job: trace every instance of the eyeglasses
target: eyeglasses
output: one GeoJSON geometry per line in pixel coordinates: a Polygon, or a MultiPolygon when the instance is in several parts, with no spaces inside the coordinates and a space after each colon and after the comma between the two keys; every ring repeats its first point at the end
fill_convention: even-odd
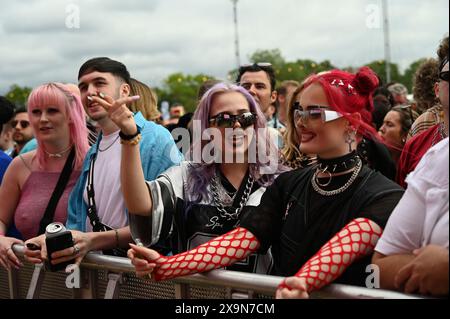
{"type": "Polygon", "coordinates": [[[449,82],[449,71],[443,71],[439,73],[439,78],[444,81],[449,82]]]}
{"type": "Polygon", "coordinates": [[[238,115],[232,115],[224,113],[222,113],[214,117],[209,120],[210,124],[215,123],[216,126],[224,128],[231,128],[235,126],[236,121],[239,122],[240,126],[245,129],[246,128],[255,124],[257,119],[256,115],[250,112],[248,112],[238,115]]]}
{"type": "Polygon", "coordinates": [[[25,129],[26,128],[30,125],[30,122],[25,120],[19,120],[21,121],[16,120],[12,120],[14,121],[11,121],[11,125],[14,129],[20,122],[20,126],[25,129]]]}
{"type": "Polygon", "coordinates": [[[322,106],[311,105],[309,110],[304,111],[301,105],[297,101],[294,105],[294,119],[295,123],[298,123],[300,119],[304,122],[309,120],[316,121],[320,120],[323,123],[333,121],[343,116],[335,111],[328,110],[328,107],[322,106]]]}

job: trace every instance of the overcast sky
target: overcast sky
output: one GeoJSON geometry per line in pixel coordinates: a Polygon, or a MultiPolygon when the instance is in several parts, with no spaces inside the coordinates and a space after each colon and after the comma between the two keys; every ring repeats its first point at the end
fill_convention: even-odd
{"type": "MultiPolygon", "coordinates": [[[[108,56],[127,64],[132,76],[153,86],[160,85],[163,79],[172,72],[203,73],[226,79],[227,72],[236,66],[232,4],[230,0],[30,0],[15,1],[0,0],[0,94],[6,92],[13,83],[32,87],[48,81],[76,82],[79,66],[89,58],[96,56],[108,56]],[[79,25],[76,17],[79,11],[79,25]]],[[[327,59],[338,67],[357,66],[384,57],[382,21],[377,28],[377,10],[381,14],[381,0],[343,0],[339,1],[321,0],[239,0],[238,9],[241,63],[247,62],[250,54],[259,49],[280,49],[284,57],[290,61],[308,58],[319,61],[327,59]]],[[[398,63],[402,69],[421,57],[434,57],[437,45],[442,37],[448,33],[449,17],[448,12],[449,0],[388,0],[389,10],[392,61],[398,63]]]]}

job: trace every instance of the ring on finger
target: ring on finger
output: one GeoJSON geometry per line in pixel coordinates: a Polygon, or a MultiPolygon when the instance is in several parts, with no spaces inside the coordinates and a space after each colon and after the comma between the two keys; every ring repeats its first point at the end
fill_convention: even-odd
{"type": "Polygon", "coordinates": [[[79,253],[80,249],[77,245],[74,245],[73,247],[74,251],[73,252],[73,256],[75,256],[79,253]]]}

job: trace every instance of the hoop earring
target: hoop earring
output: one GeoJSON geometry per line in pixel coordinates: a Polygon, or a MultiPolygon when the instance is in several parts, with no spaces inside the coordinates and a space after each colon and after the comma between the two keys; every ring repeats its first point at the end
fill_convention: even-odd
{"type": "Polygon", "coordinates": [[[353,132],[347,132],[345,138],[345,142],[348,144],[349,148],[349,153],[353,152],[352,145],[356,140],[355,138],[356,136],[356,131],[351,131],[353,132]]]}

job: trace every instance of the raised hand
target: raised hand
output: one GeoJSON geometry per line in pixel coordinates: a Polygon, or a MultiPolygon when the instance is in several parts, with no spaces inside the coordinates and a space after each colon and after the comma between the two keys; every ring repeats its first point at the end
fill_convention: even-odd
{"type": "Polygon", "coordinates": [[[126,104],[131,103],[139,99],[141,97],[137,96],[125,97],[115,100],[111,97],[103,93],[99,93],[99,96],[89,96],[88,99],[95,102],[99,103],[108,113],[110,118],[120,129],[124,134],[129,135],[134,135],[136,132],[136,124],[134,120],[133,114],[128,108],[126,104]]]}

